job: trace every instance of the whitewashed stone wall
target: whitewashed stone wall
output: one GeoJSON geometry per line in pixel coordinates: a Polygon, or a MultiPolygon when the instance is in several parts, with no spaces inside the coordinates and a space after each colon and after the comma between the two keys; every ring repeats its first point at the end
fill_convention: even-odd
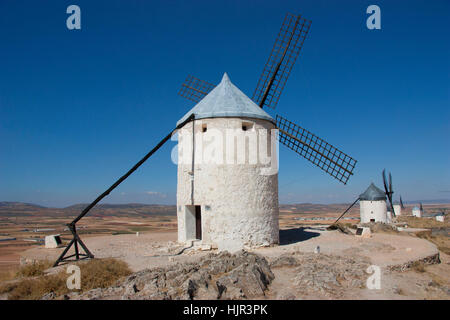
{"type": "Polygon", "coordinates": [[[375,222],[387,223],[387,215],[386,200],[380,200],[378,201],[360,201],[360,215],[361,223],[369,223],[371,219],[375,219],[375,222]]]}
{"type": "MultiPolygon", "coordinates": [[[[181,163],[183,158],[188,159],[192,157],[192,121],[184,126],[179,132],[177,206],[178,230],[178,241],[182,243],[186,242],[191,234],[196,234],[191,230],[193,221],[186,221],[187,210],[186,206],[191,205],[191,176],[194,181],[194,189],[193,193],[194,205],[200,205],[202,218],[202,244],[208,244],[221,250],[235,251],[244,248],[270,245],[279,243],[278,205],[278,174],[268,175],[261,174],[261,169],[269,165],[259,163],[249,165],[248,160],[243,164],[237,164],[237,155],[231,165],[226,163],[227,152],[226,141],[221,142],[216,138],[222,134],[225,141],[226,129],[237,129],[236,145],[238,139],[260,129],[273,129],[274,125],[267,120],[231,118],[212,118],[195,121],[195,173],[191,175],[191,163],[181,163]],[[199,163],[201,155],[206,153],[212,155],[215,160],[210,163],[199,163]],[[224,164],[216,163],[221,156],[224,164]],[[243,123],[248,127],[247,131],[242,130],[243,123]],[[222,154],[210,151],[222,149],[222,154]],[[213,136],[215,141],[210,140],[213,136]],[[206,125],[206,132],[203,131],[206,125]]],[[[270,130],[267,146],[269,154],[271,149],[270,130]]],[[[249,145],[245,144],[245,151],[249,154],[249,145]]]]}
{"type": "Polygon", "coordinates": [[[399,204],[395,204],[393,205],[394,211],[396,216],[400,216],[401,214],[401,205],[399,204]]]}

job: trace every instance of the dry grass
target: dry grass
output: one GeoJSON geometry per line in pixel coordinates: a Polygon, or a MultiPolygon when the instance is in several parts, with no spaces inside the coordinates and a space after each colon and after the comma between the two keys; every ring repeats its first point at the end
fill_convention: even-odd
{"type": "Polygon", "coordinates": [[[332,224],[328,228],[327,226],[327,230],[338,230],[343,233],[346,234],[352,234],[348,229],[347,225],[342,223],[338,223],[340,222],[332,224]]]}
{"type": "Polygon", "coordinates": [[[398,216],[397,219],[398,222],[402,222],[407,223],[409,227],[414,228],[441,228],[450,227],[450,222],[447,218],[447,221],[443,222],[436,221],[435,218],[421,218],[409,216],[398,216]]]}
{"type": "Polygon", "coordinates": [[[9,270],[5,270],[0,272],[0,283],[6,281],[8,281],[14,279],[16,275],[16,271],[15,271],[11,269],[9,270]]]}
{"type": "Polygon", "coordinates": [[[119,279],[123,277],[128,276],[131,272],[126,263],[120,260],[110,258],[108,259],[95,259],[83,264],[80,264],[81,274],[81,279],[82,291],[86,291],[95,288],[104,288],[108,287],[112,285],[119,279]]]}
{"type": "Polygon", "coordinates": [[[43,276],[35,278],[24,278],[19,280],[15,282],[8,283],[0,287],[0,294],[8,293],[8,300],[36,300],[41,298],[44,294],[52,292],[56,294],[56,295],[60,295],[68,292],[66,285],[66,279],[64,273],[59,273],[55,275],[43,276]]]}
{"type": "Polygon", "coordinates": [[[371,223],[360,224],[364,227],[369,227],[372,233],[377,233],[394,234],[398,235],[400,234],[398,230],[392,226],[388,224],[382,223],[375,223],[371,222],[371,223]]]}
{"type": "MultiPolygon", "coordinates": [[[[0,294],[8,294],[8,299],[13,300],[34,300],[42,298],[44,294],[52,292],[57,296],[70,292],[66,285],[66,281],[69,276],[64,268],[59,273],[48,275],[43,275],[42,265],[46,265],[44,263],[21,270],[21,278],[16,281],[10,282],[0,286],[0,294]],[[34,278],[25,277],[25,274],[28,274],[34,278]],[[37,272],[41,274],[36,276],[37,272]]],[[[114,259],[95,259],[81,263],[77,263],[81,271],[81,292],[96,288],[105,288],[113,285],[116,281],[132,273],[125,262],[114,259]]]]}
{"type": "Polygon", "coordinates": [[[438,287],[446,287],[448,284],[448,282],[444,279],[438,275],[434,274],[435,273],[430,273],[430,275],[432,279],[432,285],[438,287]]]}
{"type": "Polygon", "coordinates": [[[31,277],[39,276],[44,275],[44,271],[52,266],[52,262],[51,262],[47,260],[42,260],[44,261],[35,261],[33,262],[20,267],[16,274],[16,278],[31,277]]]}
{"type": "Polygon", "coordinates": [[[415,271],[420,273],[424,273],[426,271],[424,263],[423,263],[419,261],[415,261],[412,265],[411,268],[415,271]]]}
{"type": "Polygon", "coordinates": [[[406,295],[405,291],[401,288],[398,288],[396,292],[398,295],[404,295],[402,296],[406,295]]]}
{"type": "Polygon", "coordinates": [[[431,235],[431,231],[423,231],[421,232],[417,232],[416,235],[417,237],[428,240],[429,241],[436,245],[440,251],[445,253],[446,254],[450,255],[450,238],[444,235],[431,235]]]}

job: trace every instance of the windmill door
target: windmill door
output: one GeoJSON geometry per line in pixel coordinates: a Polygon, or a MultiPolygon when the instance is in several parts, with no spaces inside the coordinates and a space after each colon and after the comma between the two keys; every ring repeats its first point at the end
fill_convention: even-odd
{"type": "Polygon", "coordinates": [[[201,219],[201,206],[195,206],[195,210],[196,226],[196,239],[202,240],[201,219]]]}

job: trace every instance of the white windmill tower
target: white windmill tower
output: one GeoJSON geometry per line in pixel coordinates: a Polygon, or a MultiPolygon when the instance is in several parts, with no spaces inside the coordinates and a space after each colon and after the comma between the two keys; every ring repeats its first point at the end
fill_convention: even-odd
{"type": "Polygon", "coordinates": [[[393,204],[393,208],[394,210],[395,216],[398,216],[402,215],[402,209],[405,209],[405,207],[402,200],[402,198],[400,195],[399,201],[395,201],[393,204]]]}
{"type": "Polygon", "coordinates": [[[400,216],[401,215],[401,211],[402,207],[400,202],[396,201],[395,201],[393,205],[394,212],[396,216],[400,216]]]}
{"type": "Polygon", "coordinates": [[[414,217],[418,217],[418,218],[422,217],[422,216],[424,213],[424,211],[422,203],[420,203],[420,207],[416,206],[415,205],[412,209],[412,214],[414,217]]]}
{"type": "Polygon", "coordinates": [[[270,140],[271,134],[276,134],[275,120],[234,85],[233,85],[225,72],[221,82],[176,124],[183,123],[191,114],[195,114],[195,120],[189,122],[179,129],[178,134],[179,143],[177,201],[178,241],[183,243],[194,239],[201,240],[202,244],[217,247],[221,250],[235,251],[241,248],[275,244],[279,243],[278,208],[278,171],[268,172],[268,161],[261,161],[261,151],[267,156],[272,155],[271,160],[276,161],[276,137],[270,140]]]}
{"type": "Polygon", "coordinates": [[[386,202],[386,194],[382,190],[378,188],[372,183],[371,183],[364,193],[359,196],[360,206],[360,215],[361,223],[377,222],[388,223],[387,211],[386,202]]]}
{"type": "MultiPolygon", "coordinates": [[[[193,116],[196,124],[187,123],[183,125],[185,133],[179,135],[188,143],[186,149],[195,144],[195,133],[201,133],[205,135],[214,130],[222,134],[228,130],[241,130],[236,138],[245,136],[251,131],[277,128],[279,133],[279,142],[314,164],[345,185],[353,172],[357,161],[309,131],[279,115],[273,118],[257,109],[269,108],[275,109],[290,72],[299,54],[312,22],[298,15],[287,14],[267,62],[260,77],[251,100],[230,82],[226,75],[217,86],[189,75],[179,91],[180,95],[198,104],[177,123],[181,123],[193,116]]],[[[201,239],[202,243],[215,245],[219,248],[237,248],[278,243],[278,223],[275,218],[278,214],[277,209],[277,175],[264,176],[259,173],[264,167],[258,164],[231,167],[196,165],[195,160],[199,155],[195,145],[192,155],[190,164],[179,166],[177,203],[179,230],[179,241],[184,242],[190,238],[201,239]]],[[[271,143],[264,149],[273,148],[274,142],[270,138],[271,143]]],[[[259,143],[257,149],[265,145],[259,143]]],[[[187,158],[190,152],[183,153],[187,158]]]]}
{"type": "Polygon", "coordinates": [[[417,217],[419,217],[420,219],[421,215],[421,211],[419,207],[418,206],[414,206],[412,209],[412,216],[417,217]]]}

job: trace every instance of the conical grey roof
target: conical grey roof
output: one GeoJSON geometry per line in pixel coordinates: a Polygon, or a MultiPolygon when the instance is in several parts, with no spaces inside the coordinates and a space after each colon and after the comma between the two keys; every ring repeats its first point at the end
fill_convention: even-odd
{"type": "Polygon", "coordinates": [[[385,192],[384,192],[373,184],[374,183],[371,183],[364,193],[360,194],[359,199],[359,200],[366,201],[371,201],[386,200],[386,197],[385,192]]]}
{"type": "Polygon", "coordinates": [[[232,84],[227,74],[225,73],[220,83],[196,105],[177,122],[177,126],[184,121],[193,113],[195,114],[195,119],[213,118],[232,117],[239,117],[259,119],[263,119],[275,123],[275,121],[272,117],[245,95],[242,91],[232,84]]]}

